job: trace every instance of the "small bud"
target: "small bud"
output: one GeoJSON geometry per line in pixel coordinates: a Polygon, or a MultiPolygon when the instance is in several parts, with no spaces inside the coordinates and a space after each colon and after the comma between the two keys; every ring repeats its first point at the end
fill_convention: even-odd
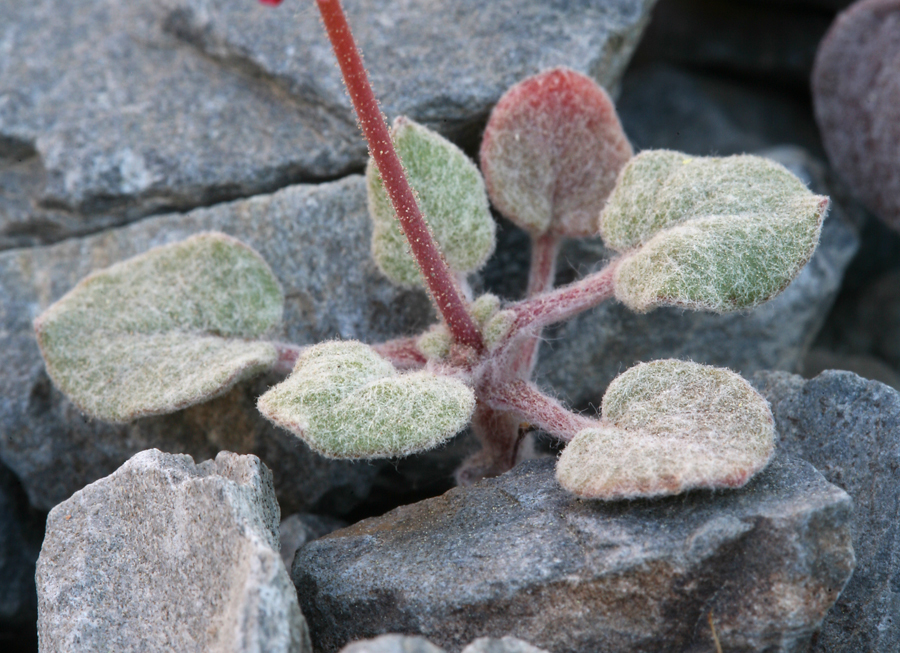
{"type": "Polygon", "coordinates": [[[626,254],[617,268],[615,282],[616,298],[640,313],[663,304],[721,313],[752,308],[780,293],[792,281],[811,256],[817,244],[828,201],[825,197],[814,195],[793,174],[775,162],[755,156],[736,156],[724,158],[693,157],[672,151],[644,151],[625,167],[601,217],[601,232],[607,246],[626,254]]]}
{"type": "Polygon", "coordinates": [[[218,233],[205,233],[171,245],[160,247],[90,275],[35,320],[35,329],[51,380],[85,413],[105,421],[126,422],[140,417],[168,413],[206,400],[227,390],[235,383],[271,367],[278,355],[270,343],[246,341],[266,334],[280,323],[283,307],[283,292],[269,267],[255,251],[231,237],[218,233]]]}
{"type": "Polygon", "coordinates": [[[499,310],[500,304],[500,299],[495,295],[487,293],[478,297],[471,305],[471,312],[475,321],[479,326],[483,327],[494,314],[499,310]]]}
{"type": "MultiPolygon", "coordinates": [[[[476,166],[461,150],[438,134],[401,116],[394,122],[391,135],[422,213],[436,242],[450,267],[456,272],[467,273],[479,269],[492,254],[495,244],[495,224],[491,215],[482,177],[476,166]]],[[[410,251],[374,161],[370,158],[366,171],[369,212],[374,224],[372,247],[376,263],[388,278],[401,285],[422,285],[424,281],[417,264],[410,251]]]]}
{"type": "Polygon", "coordinates": [[[564,487],[579,496],[609,500],[677,494],[693,488],[738,488],[766,466],[774,450],[774,421],[766,401],[744,379],[729,370],[674,360],[662,360],[635,366],[616,378],[610,385],[603,399],[601,425],[580,432],[567,446],[558,462],[557,478],[564,487]]]}
{"type": "Polygon", "coordinates": [[[565,236],[589,236],[596,233],[598,216],[615,184],[618,173],[632,156],[632,151],[610,99],[604,90],[588,77],[566,68],[556,68],[535,75],[513,86],[501,98],[493,110],[484,134],[481,150],[481,163],[491,201],[504,216],[534,235],[550,232],[565,236]]]}
{"type": "Polygon", "coordinates": [[[403,456],[433,448],[448,440],[467,425],[475,407],[473,390],[455,379],[423,371],[401,374],[370,347],[361,343],[332,341],[316,345],[304,351],[288,379],[272,388],[258,400],[258,408],[265,417],[301,438],[314,450],[327,457],[356,459],[403,456]]]}
{"type": "Polygon", "coordinates": [[[429,360],[443,360],[449,355],[453,342],[449,331],[444,324],[439,324],[434,326],[419,337],[416,344],[418,350],[429,360]]]}
{"type": "Polygon", "coordinates": [[[509,333],[515,321],[516,317],[515,313],[510,310],[503,310],[494,314],[484,327],[483,332],[484,341],[489,350],[494,349],[509,333]]]}

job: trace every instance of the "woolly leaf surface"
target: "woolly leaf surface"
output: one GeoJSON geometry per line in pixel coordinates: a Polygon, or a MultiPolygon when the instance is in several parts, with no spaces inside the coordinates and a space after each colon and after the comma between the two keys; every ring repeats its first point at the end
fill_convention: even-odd
{"type": "MultiPolygon", "coordinates": [[[[418,204],[434,238],[450,267],[457,272],[466,273],[479,269],[487,260],[493,251],[495,243],[495,224],[491,216],[483,179],[476,166],[461,150],[438,134],[408,119],[401,117],[395,121],[391,131],[392,140],[401,159],[410,184],[416,194],[418,204]]],[[[394,282],[403,285],[423,285],[424,281],[400,226],[374,161],[370,158],[366,171],[369,212],[374,224],[372,245],[374,258],[380,269],[394,282]]]]}
{"type": "Polygon", "coordinates": [[[370,458],[403,456],[435,447],[449,439],[467,425],[475,406],[473,390],[457,380],[422,371],[401,374],[370,347],[358,342],[324,342],[307,350],[301,355],[291,375],[260,398],[257,407],[269,420],[299,436],[312,448],[323,455],[334,458],[370,458]]]}
{"type": "Polygon", "coordinates": [[[588,77],[566,68],[555,68],[530,77],[509,89],[494,108],[485,131],[480,157],[490,198],[500,212],[519,226],[536,235],[550,231],[566,236],[588,236],[596,233],[598,216],[615,184],[618,173],[632,156],[632,151],[610,99],[604,90],[588,77]]]}
{"type": "Polygon", "coordinates": [[[609,500],[677,494],[695,488],[739,488],[767,464],[774,450],[774,423],[767,402],[740,376],[728,370],[675,360],[662,360],[635,366],[618,377],[611,383],[603,399],[601,426],[581,431],[567,446],[558,462],[557,477],[562,485],[579,496],[609,500]]]}
{"type": "Polygon", "coordinates": [[[759,157],[696,158],[670,151],[648,151],[636,156],[624,170],[601,219],[601,230],[607,246],[626,253],[616,272],[616,297],[634,310],[645,311],[662,304],[719,312],[749,309],[769,299],[784,289],[806,264],[817,244],[828,199],[811,193],[798,178],[778,164],[759,157]]]}
{"type": "Polygon", "coordinates": [[[144,416],[167,413],[201,402],[225,391],[236,382],[269,368],[278,355],[271,344],[244,340],[260,337],[280,323],[284,299],[279,283],[261,257],[250,248],[225,234],[205,233],[171,245],[155,248],[141,255],[91,274],[34,321],[38,339],[48,372],[56,385],[90,416],[119,423],[144,416]]]}

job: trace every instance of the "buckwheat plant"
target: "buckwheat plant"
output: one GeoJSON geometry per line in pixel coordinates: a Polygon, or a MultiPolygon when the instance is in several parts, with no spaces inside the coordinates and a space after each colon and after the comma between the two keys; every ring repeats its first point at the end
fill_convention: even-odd
{"type": "Polygon", "coordinates": [[[611,499],[675,494],[691,488],[739,487],[765,466],[775,446],[773,420],[765,400],[731,371],[671,359],[638,365],[612,381],[597,419],[572,412],[530,382],[542,329],[614,298],[640,313],[666,305],[720,313],[750,309],[782,292],[809,259],[817,243],[829,199],[813,194],[781,165],[753,156],[702,158],[665,150],[633,154],[608,95],[589,78],[563,67],[543,72],[512,86],[495,107],[484,132],[479,169],[460,150],[439,135],[403,116],[387,129],[338,0],[316,0],[372,156],[366,174],[374,230],[372,252],[382,272],[398,284],[425,285],[442,319],[423,334],[373,345],[336,340],[302,348],[265,339],[281,322],[283,295],[279,283],[259,254],[229,236],[209,232],[144,254],[88,276],[34,322],[51,379],[89,416],[116,422],[175,411],[223,393],[238,381],[274,368],[288,377],[259,398],[259,411],[325,456],[350,459],[404,456],[439,446],[469,425],[483,445],[456,473],[463,485],[508,470],[515,464],[525,429],[536,427],[568,443],[557,464],[559,483],[581,497],[611,499]],[[532,261],[526,299],[508,304],[489,293],[471,300],[465,276],[483,265],[494,249],[494,231],[488,203],[531,235],[532,261]],[[561,240],[598,233],[617,255],[603,269],[566,286],[553,288],[555,263],[561,240]]]}

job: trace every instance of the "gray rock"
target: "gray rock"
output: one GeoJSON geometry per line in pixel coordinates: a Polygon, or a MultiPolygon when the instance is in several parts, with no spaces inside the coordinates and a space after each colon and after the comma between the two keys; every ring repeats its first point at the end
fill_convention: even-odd
{"type": "Polygon", "coordinates": [[[713,155],[721,156],[751,152],[778,145],[791,144],[803,147],[817,157],[825,158],[811,108],[808,103],[769,85],[761,85],[713,74],[692,72],[669,64],[649,63],[629,69],[622,81],[622,93],[617,102],[617,108],[626,132],[636,149],[665,148],[706,156],[713,155]]]}
{"type": "Polygon", "coordinates": [[[215,460],[196,465],[190,457],[151,450],[138,454],[111,475],[92,484],[51,511],[36,573],[39,607],[38,631],[41,651],[60,653],[75,651],[209,651],[311,653],[308,631],[277,550],[279,510],[273,490],[271,475],[257,457],[221,452],[215,460]]]}
{"type": "Polygon", "coordinates": [[[144,419],[122,427],[87,420],[50,384],[33,335],[31,320],[88,273],[151,248],[209,229],[224,231],[255,247],[272,267],[287,293],[283,338],[301,345],[335,337],[379,341],[424,327],[431,319],[430,303],[423,292],[398,290],[379,274],[369,254],[370,227],[366,211],[363,178],[354,176],[331,184],[292,187],[277,193],[182,214],[161,216],[95,236],[28,250],[13,250],[0,254],[0,458],[20,477],[33,505],[48,509],[88,483],[109,474],[136,452],[152,447],[209,459],[222,449],[259,455],[272,469],[283,510],[346,513],[366,495],[380,467],[372,464],[329,461],[317,455],[290,434],[269,425],[256,411],[255,400],[275,379],[265,378],[236,387],[228,395],[170,416],[144,419]]]}
{"type": "Polygon", "coordinates": [[[63,0],[42,0],[26,3],[4,0],[0,4],[2,66],[0,70],[0,155],[31,149],[41,158],[32,164],[39,178],[24,180],[17,194],[41,205],[27,220],[22,214],[23,202],[4,210],[0,225],[7,239],[24,230],[43,241],[93,231],[112,223],[170,209],[184,209],[272,189],[297,181],[334,177],[360,166],[366,150],[351,116],[330,114],[313,100],[289,96],[269,81],[220,66],[162,29],[171,11],[159,2],[117,3],[110,0],[90,0],[74,5],[63,0]],[[44,209],[61,209],[46,230],[40,223],[48,220],[44,209]]]}
{"type": "Polygon", "coordinates": [[[434,645],[424,638],[415,636],[408,636],[396,634],[387,634],[369,640],[353,642],[342,649],[340,653],[445,653],[444,650],[434,645]]]}
{"type": "Polygon", "coordinates": [[[576,499],[557,486],[552,460],[529,461],[501,476],[369,519],[308,544],[295,557],[292,575],[318,651],[335,651],[349,641],[388,632],[418,633],[450,651],[459,651],[475,637],[513,635],[548,650],[589,653],[713,649],[708,619],[710,612],[724,651],[802,651],[853,570],[850,524],[852,505],[848,494],[826,482],[812,466],[795,458],[777,457],[763,473],[742,490],[716,493],[701,491],[662,500],[606,503],[576,499]]]}
{"type": "Polygon", "coordinates": [[[347,525],[346,523],[329,517],[305,513],[298,513],[289,516],[281,521],[279,528],[280,536],[280,554],[286,568],[290,569],[296,551],[308,542],[323,536],[347,525]]]}
{"type": "MultiPolygon", "coordinates": [[[[13,186],[10,200],[0,203],[0,246],[27,245],[87,233],[153,213],[187,209],[272,190],[293,183],[333,178],[362,168],[367,153],[315,9],[263,8],[257,2],[173,0],[121,4],[108,0],[22,2],[2,0],[0,4],[0,53],[0,158],[16,159],[16,165],[0,165],[0,185],[13,186]],[[18,159],[33,154],[24,171],[18,159]]],[[[485,3],[470,1],[449,5],[421,2],[349,4],[348,9],[386,113],[392,116],[404,112],[462,140],[473,140],[502,91],[524,76],[553,65],[566,65],[589,73],[608,86],[616,84],[640,36],[654,0],[619,0],[614,4],[521,2],[485,3]]]]}
{"type": "Polygon", "coordinates": [[[710,2],[706,0],[661,0],[656,7],[638,54],[638,58],[659,58],[695,67],[727,71],[731,76],[742,75],[762,78],[806,91],[813,66],[817,46],[829,27],[834,12],[820,7],[803,6],[797,2],[746,0],[732,0],[728,2],[710,2]]]}
{"type": "Polygon", "coordinates": [[[499,639],[493,638],[481,638],[477,639],[465,648],[461,653],[549,653],[544,649],[540,649],[514,637],[508,636],[499,639]]]}
{"type": "Polygon", "coordinates": [[[780,439],[779,448],[804,458],[817,467],[828,480],[846,490],[853,499],[853,545],[857,559],[856,570],[831,612],[827,615],[815,644],[809,650],[816,653],[888,652],[900,650],[900,529],[896,520],[900,510],[900,393],[878,382],[865,380],[849,372],[827,371],[809,381],[784,373],[760,373],[754,377],[755,384],[771,404],[780,439]]]}
{"type": "MultiPolygon", "coordinates": [[[[575,319],[547,330],[536,369],[537,380],[577,407],[598,406],[604,390],[613,378],[638,362],[664,358],[688,359],[703,363],[727,367],[746,375],[762,369],[797,370],[829,310],[840,287],[843,272],[857,248],[857,236],[847,223],[843,207],[835,201],[823,227],[820,244],[812,259],[793,282],[780,296],[750,312],[721,315],[664,308],[640,315],[615,302],[607,302],[575,319]]],[[[762,152],[785,165],[818,192],[829,195],[823,168],[794,147],[762,152]]],[[[599,240],[571,241],[561,257],[563,265],[586,271],[608,255],[599,240]]],[[[564,274],[557,282],[567,280],[564,274]]]]}
{"type": "Polygon", "coordinates": [[[801,371],[804,378],[810,379],[827,370],[843,370],[852,372],[864,378],[881,382],[900,391],[900,375],[885,362],[871,355],[859,355],[840,353],[817,347],[812,347],[804,358],[801,371]]]}
{"type": "MultiPolygon", "coordinates": [[[[609,89],[617,84],[639,40],[655,0],[621,0],[599,3],[588,0],[553,2],[502,0],[487,3],[471,0],[442,3],[419,0],[400,2],[381,0],[377,2],[346,2],[346,12],[383,110],[390,120],[402,113],[458,139],[481,128],[488,112],[509,86],[545,68],[564,65],[590,75],[609,89]]],[[[350,105],[316,11],[284,7],[263,12],[252,3],[223,0],[169,0],[175,9],[169,23],[171,30],[216,58],[275,79],[297,97],[315,98],[337,114],[349,115],[350,105]]]]}
{"type": "Polygon", "coordinates": [[[9,469],[0,464],[0,631],[21,627],[27,624],[33,625],[37,615],[37,603],[34,579],[34,570],[44,532],[44,516],[29,507],[27,498],[18,481],[9,469]]]}

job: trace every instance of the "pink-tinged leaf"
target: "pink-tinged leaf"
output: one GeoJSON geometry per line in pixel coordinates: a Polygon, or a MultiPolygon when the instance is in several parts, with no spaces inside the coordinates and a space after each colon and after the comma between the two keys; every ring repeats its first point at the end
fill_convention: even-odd
{"type": "Polygon", "coordinates": [[[279,6],[282,2],[284,0],[259,0],[260,3],[264,5],[271,6],[279,6]]]}
{"type": "Polygon", "coordinates": [[[608,94],[590,78],[567,68],[555,68],[524,80],[507,91],[494,108],[484,134],[481,150],[481,164],[490,197],[496,208],[506,217],[533,234],[553,233],[568,236],[588,236],[597,232],[598,217],[614,187],[618,173],[631,157],[633,153],[608,94]]]}

